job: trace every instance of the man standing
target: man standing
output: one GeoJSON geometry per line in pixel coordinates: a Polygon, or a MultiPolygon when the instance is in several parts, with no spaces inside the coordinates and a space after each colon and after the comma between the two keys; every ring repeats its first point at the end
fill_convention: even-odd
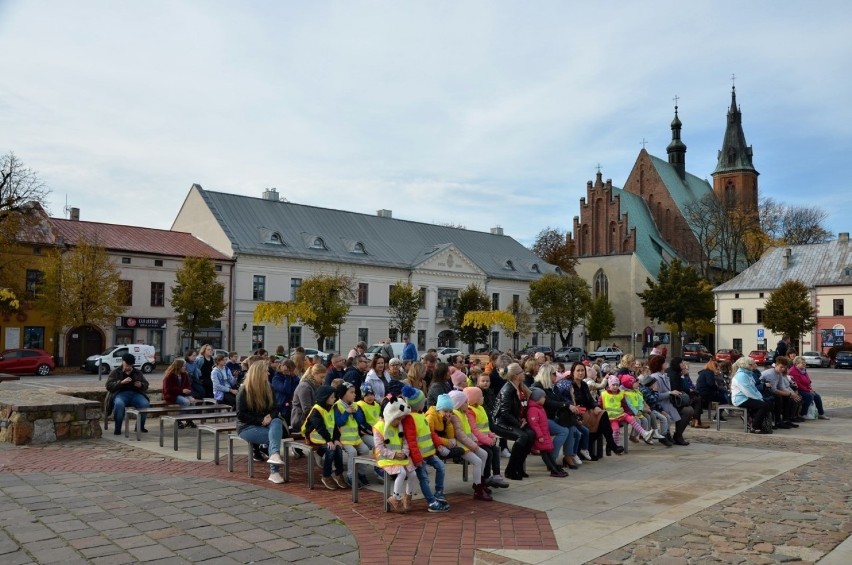
{"type": "Polygon", "coordinates": [[[390,359],[395,357],[393,349],[389,338],[384,338],[382,346],[378,353],[384,359],[386,364],[390,361],[390,359]]]}
{"type": "Polygon", "coordinates": [[[783,357],[787,356],[789,349],[790,339],[788,335],[784,335],[781,340],[777,343],[776,350],[776,357],[783,357]]]}
{"type": "Polygon", "coordinates": [[[351,366],[346,371],[343,377],[344,381],[352,384],[355,386],[356,396],[356,400],[361,400],[361,385],[364,383],[366,375],[368,371],[369,363],[365,355],[359,355],[354,360],[351,366]]]}
{"type": "Polygon", "coordinates": [[[410,338],[407,336],[403,338],[404,345],[402,353],[402,361],[411,361],[413,362],[417,360],[417,350],[413,343],[410,342],[410,338]]]}
{"type": "MultiPolygon", "coordinates": [[[[138,408],[146,408],[150,406],[149,399],[145,393],[150,385],[142,373],[133,367],[136,360],[134,355],[127,353],[122,356],[122,365],[111,372],[106,383],[106,388],[112,395],[112,403],[114,407],[114,417],[115,425],[114,435],[120,435],[127,406],[138,408]]],[[[146,416],[144,413],[139,415],[138,425],[143,433],[149,431],[145,428],[146,416]]]]}
{"type": "Polygon", "coordinates": [[[359,341],[354,348],[350,350],[347,356],[347,360],[349,359],[353,359],[360,355],[363,355],[367,348],[367,344],[363,341],[359,341]]]}
{"type": "Polygon", "coordinates": [[[783,429],[795,428],[799,426],[793,421],[797,418],[801,401],[801,397],[791,388],[786,374],[789,366],[789,359],[783,356],[776,358],[773,367],[761,373],[761,380],[772,392],[775,398],[774,409],[775,423],[777,427],[783,429]]]}
{"type": "Polygon", "coordinates": [[[342,356],[338,354],[331,355],[330,366],[325,377],[323,384],[326,386],[331,386],[332,381],[337,378],[343,379],[345,374],[344,365],[345,365],[345,361],[342,356]]]}

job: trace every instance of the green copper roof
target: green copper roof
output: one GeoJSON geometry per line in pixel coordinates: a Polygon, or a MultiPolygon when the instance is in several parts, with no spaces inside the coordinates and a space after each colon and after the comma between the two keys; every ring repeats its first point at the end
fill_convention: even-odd
{"type": "Polygon", "coordinates": [[[661,261],[665,258],[667,262],[678,256],[677,252],[662,238],[653,220],[646,202],[639,196],[613,186],[613,196],[620,196],[620,213],[628,215],[628,230],[636,227],[636,255],[643,265],[655,279],[658,275],[661,261]]]}

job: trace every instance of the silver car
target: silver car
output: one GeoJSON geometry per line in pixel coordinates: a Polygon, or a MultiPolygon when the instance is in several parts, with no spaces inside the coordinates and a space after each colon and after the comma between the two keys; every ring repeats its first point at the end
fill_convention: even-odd
{"type": "Polygon", "coordinates": [[[807,366],[812,367],[823,367],[827,368],[830,364],[830,359],[822,353],[814,351],[805,352],[801,355],[805,361],[807,366]]]}

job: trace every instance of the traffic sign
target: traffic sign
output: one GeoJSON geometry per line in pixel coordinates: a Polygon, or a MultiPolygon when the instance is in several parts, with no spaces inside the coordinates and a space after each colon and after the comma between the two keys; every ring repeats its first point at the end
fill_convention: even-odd
{"type": "Polygon", "coordinates": [[[763,328],[758,328],[757,331],[757,339],[764,339],[765,337],[765,329],[763,328]]]}

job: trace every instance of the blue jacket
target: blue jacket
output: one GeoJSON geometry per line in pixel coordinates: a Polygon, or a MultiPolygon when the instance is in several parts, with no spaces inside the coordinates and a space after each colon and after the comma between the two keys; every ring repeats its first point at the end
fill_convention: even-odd
{"type": "Polygon", "coordinates": [[[185,364],[185,369],[190,377],[192,394],[193,398],[201,400],[201,399],[205,398],[205,389],[201,379],[201,370],[198,364],[187,361],[185,364]]]}
{"type": "Polygon", "coordinates": [[[413,343],[409,342],[404,346],[401,357],[403,361],[407,360],[416,361],[417,359],[417,349],[413,343]]]}
{"type": "Polygon", "coordinates": [[[286,375],[277,371],[273,376],[271,384],[275,399],[275,403],[279,410],[281,415],[285,422],[289,423],[292,412],[292,403],[295,390],[299,383],[300,379],[294,375],[286,375]]]}

